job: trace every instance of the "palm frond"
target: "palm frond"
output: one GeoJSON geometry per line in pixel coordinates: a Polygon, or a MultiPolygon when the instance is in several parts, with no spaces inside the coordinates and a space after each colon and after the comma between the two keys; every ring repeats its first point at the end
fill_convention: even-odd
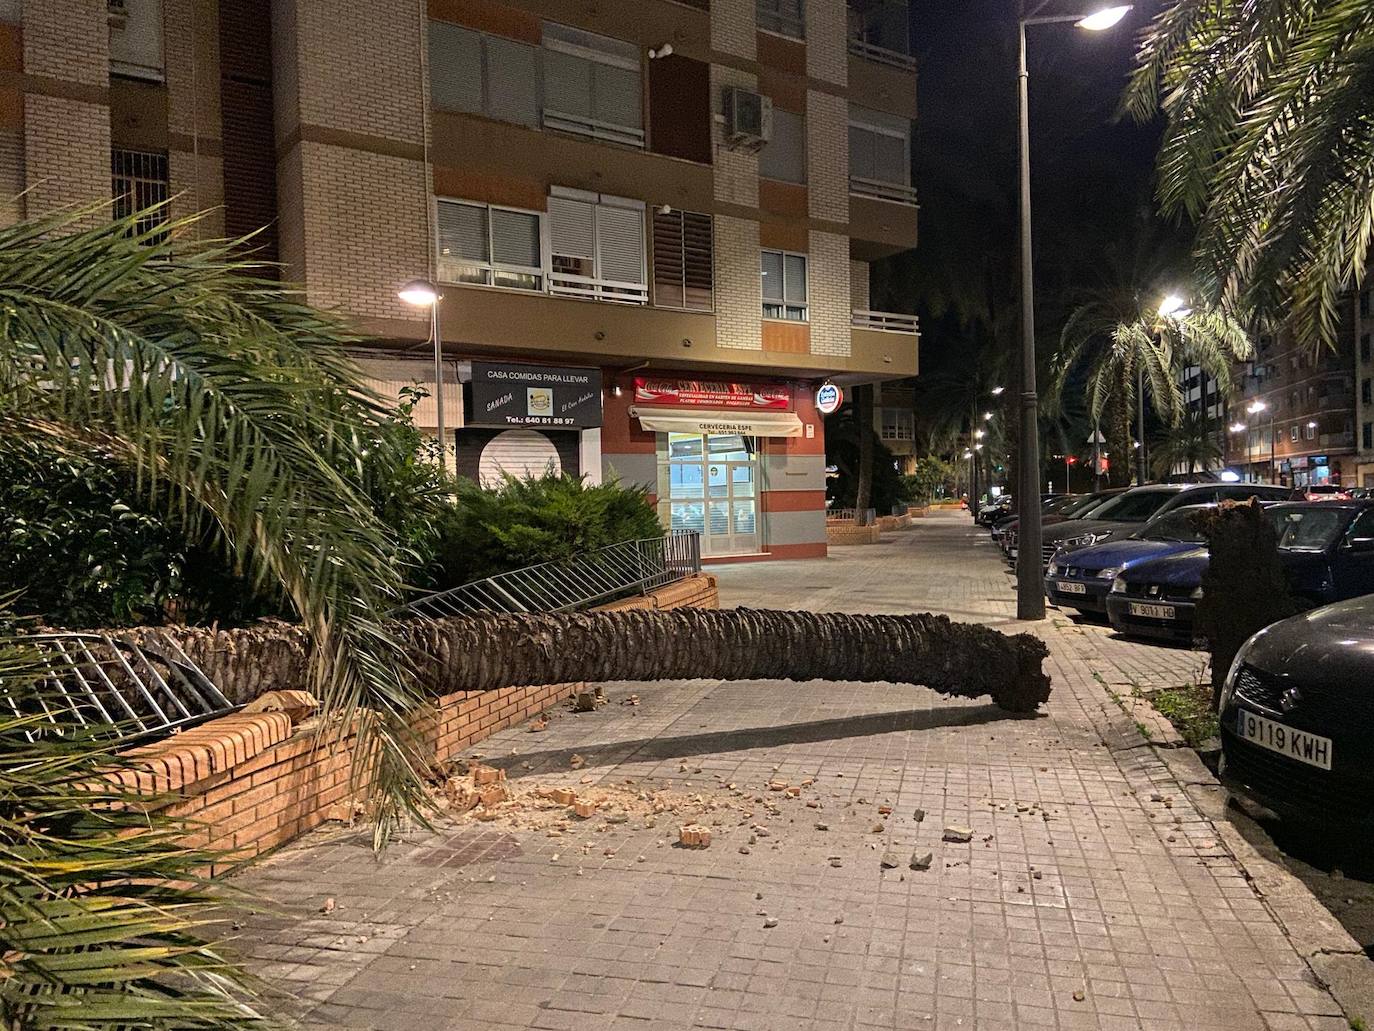
{"type": "Polygon", "coordinates": [[[412,715],[419,700],[404,652],[383,626],[382,616],[401,597],[407,558],[350,477],[383,435],[378,401],[364,390],[342,348],[354,338],[340,323],[306,306],[294,293],[256,275],[226,241],[194,242],[187,234],[138,232],[138,214],[86,230],[75,230],[83,212],[69,212],[0,231],[0,437],[44,438],[77,450],[94,442],[121,457],[136,474],[149,503],[176,514],[192,531],[212,529],[255,582],[276,585],[311,633],[314,653],[310,687],[342,725],[360,724],[360,770],[368,770],[372,792],[386,814],[423,809],[412,715]]]}

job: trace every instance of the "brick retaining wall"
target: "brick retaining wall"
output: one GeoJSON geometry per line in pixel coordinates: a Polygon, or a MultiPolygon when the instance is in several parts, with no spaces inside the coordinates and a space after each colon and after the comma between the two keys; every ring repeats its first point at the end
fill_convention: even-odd
{"type": "MultiPolygon", "coordinates": [[[[135,766],[114,776],[138,794],[176,796],[167,810],[195,826],[186,844],[226,852],[229,859],[210,870],[214,875],[287,842],[333,818],[345,818],[353,811],[349,791],[353,737],[326,733],[313,718],[295,726],[283,712],[237,712],[130,751],[135,766]]],[[[500,730],[532,718],[574,694],[583,684],[562,684],[510,688],[486,692],[458,692],[438,698],[432,722],[420,728],[436,761],[446,760],[500,730]]],[[[700,574],[640,597],[624,599],[604,609],[719,607],[716,577],[700,574]]]]}

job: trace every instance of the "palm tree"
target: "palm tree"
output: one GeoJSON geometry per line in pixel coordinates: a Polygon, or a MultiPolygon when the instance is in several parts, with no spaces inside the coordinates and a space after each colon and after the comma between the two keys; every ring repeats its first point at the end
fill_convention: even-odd
{"type": "MultiPolygon", "coordinates": [[[[362,471],[409,460],[409,455],[387,455],[386,415],[363,389],[342,348],[355,339],[338,321],[308,307],[291,291],[257,276],[258,269],[236,257],[234,242],[191,240],[189,219],[167,225],[143,212],[83,230],[91,212],[78,209],[0,230],[0,448],[31,441],[55,451],[107,454],[132,471],[149,505],[175,518],[193,540],[209,534],[256,583],[279,592],[308,630],[312,656],[306,684],[331,712],[359,725],[370,794],[388,816],[424,808],[423,759],[410,714],[420,702],[406,653],[381,619],[402,597],[409,557],[363,495],[362,471]]],[[[383,837],[392,820],[380,819],[377,833],[383,837]]]]}
{"type": "Polygon", "coordinates": [[[1158,163],[1160,200],[1165,210],[1199,222],[1198,254],[1222,301],[1273,316],[1291,306],[1298,338],[1313,345],[1334,343],[1340,294],[1363,283],[1374,238],[1374,12],[1361,0],[1171,0],[1146,30],[1125,105],[1139,120],[1151,119],[1161,107],[1168,121],[1158,163]]]}
{"type": "Polygon", "coordinates": [[[1207,472],[1223,462],[1223,451],[1217,437],[1217,428],[1201,411],[1189,410],[1177,425],[1166,428],[1165,433],[1151,445],[1151,459],[1155,476],[1160,479],[1166,478],[1180,466],[1184,467],[1189,478],[1197,471],[1207,472]]]}
{"type": "Polygon", "coordinates": [[[129,801],[106,775],[121,764],[108,743],[81,726],[50,723],[44,716],[40,677],[48,668],[21,635],[0,633],[0,679],[16,709],[0,708],[0,948],[0,1025],[9,1031],[45,1028],[232,1029],[272,1027],[258,1007],[256,986],[204,938],[215,916],[215,901],[199,887],[196,873],[210,858],[178,843],[186,829],[129,801]]]}

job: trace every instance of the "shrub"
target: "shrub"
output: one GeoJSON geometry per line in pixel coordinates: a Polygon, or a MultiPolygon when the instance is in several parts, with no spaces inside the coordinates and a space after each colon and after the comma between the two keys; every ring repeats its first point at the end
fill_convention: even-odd
{"type": "Polygon", "coordinates": [[[439,518],[434,546],[433,587],[441,590],[506,571],[551,560],[562,559],[627,540],[658,536],[664,532],[644,488],[612,481],[593,486],[577,475],[551,474],[524,480],[507,475],[497,487],[486,488],[466,479],[457,485],[455,503],[439,518]]]}
{"type": "Polygon", "coordinates": [[[914,473],[903,477],[902,481],[904,498],[911,503],[917,505],[928,505],[937,497],[954,477],[954,470],[951,464],[933,455],[927,455],[919,460],[914,473]]]}

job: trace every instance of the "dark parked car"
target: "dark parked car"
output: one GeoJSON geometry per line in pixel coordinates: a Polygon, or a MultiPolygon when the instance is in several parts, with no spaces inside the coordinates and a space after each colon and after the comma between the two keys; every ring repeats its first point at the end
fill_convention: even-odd
{"type": "Polygon", "coordinates": [[[1090,518],[1067,521],[1052,527],[1043,535],[1043,561],[1047,565],[1057,550],[1070,551],[1098,544],[1130,534],[1155,517],[1182,506],[1214,503],[1221,500],[1244,500],[1251,497],[1275,501],[1290,500],[1295,491],[1285,487],[1254,484],[1212,484],[1170,484],[1148,485],[1133,488],[1092,512],[1090,518]]]}
{"type": "MultiPolygon", "coordinates": [[[[1273,505],[1268,511],[1278,537],[1279,553],[1293,593],[1303,602],[1315,606],[1374,592],[1374,504],[1367,502],[1299,502],[1273,505]]],[[[1185,640],[1194,637],[1194,608],[1210,558],[1205,545],[1134,565],[1123,571],[1113,582],[1106,609],[1113,627],[1122,633],[1185,640]]]]}
{"type": "Polygon", "coordinates": [[[1194,551],[1203,539],[1193,524],[1193,515],[1210,507],[1198,505],[1174,509],[1154,519],[1128,537],[1070,552],[1061,552],[1049,565],[1044,582],[1047,599],[1053,604],[1087,613],[1106,613],[1108,595],[1116,578],[1135,565],[1180,553],[1194,551]]]}
{"type": "MultiPolygon", "coordinates": [[[[1048,526],[1074,519],[1086,518],[1112,498],[1124,492],[1128,488],[1114,488],[1083,495],[1075,495],[1070,502],[1061,506],[1055,506],[1042,511],[1042,526],[1048,526]]],[[[1008,559],[1015,560],[1019,527],[1019,516],[1011,515],[994,529],[994,535],[1008,559]]]]}
{"type": "Polygon", "coordinates": [[[1319,608],[1272,625],[1251,637],[1240,649],[1224,683],[1219,702],[1222,748],[1220,775],[1228,789],[1296,822],[1327,825],[1338,823],[1374,830],[1374,665],[1374,595],[1319,608]]]}

